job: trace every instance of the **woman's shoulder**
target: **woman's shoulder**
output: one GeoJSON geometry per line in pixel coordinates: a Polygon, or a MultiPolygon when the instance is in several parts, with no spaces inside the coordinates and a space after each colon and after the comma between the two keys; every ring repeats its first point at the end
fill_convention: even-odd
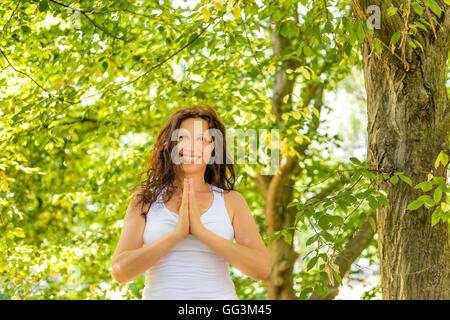
{"type": "Polygon", "coordinates": [[[225,190],[224,193],[224,199],[227,204],[229,204],[229,207],[234,211],[246,205],[246,201],[244,197],[239,191],[235,190],[225,190]]]}
{"type": "Polygon", "coordinates": [[[231,199],[236,199],[241,197],[243,198],[242,194],[239,191],[235,190],[226,190],[222,189],[223,193],[224,193],[224,197],[227,197],[231,199]]]}

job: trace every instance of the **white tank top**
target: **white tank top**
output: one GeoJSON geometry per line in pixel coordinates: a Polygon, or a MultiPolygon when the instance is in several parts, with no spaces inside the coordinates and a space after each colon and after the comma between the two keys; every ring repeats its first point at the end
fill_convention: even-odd
{"type": "MultiPolygon", "coordinates": [[[[166,255],[146,271],[142,300],[205,300],[209,299],[218,300],[238,300],[234,285],[229,274],[229,263],[215,252],[206,244],[191,234],[189,234],[173,246],[166,255]]],[[[149,209],[143,236],[144,243],[147,245],[161,238],[175,229],[178,219],[178,215],[167,208],[162,199],[162,192],[149,209]]],[[[211,207],[199,217],[206,228],[229,241],[234,241],[234,230],[226,208],[222,189],[211,185],[210,189],[213,193],[214,199],[211,207]]]]}

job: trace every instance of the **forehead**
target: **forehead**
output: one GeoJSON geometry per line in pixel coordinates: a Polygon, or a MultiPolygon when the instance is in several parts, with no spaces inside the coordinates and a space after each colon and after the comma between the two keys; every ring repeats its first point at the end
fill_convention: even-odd
{"type": "Polygon", "coordinates": [[[181,122],[180,127],[181,129],[185,129],[193,133],[195,129],[199,132],[197,133],[208,133],[207,131],[209,128],[208,123],[205,119],[197,118],[187,118],[189,119],[185,119],[181,122]]]}

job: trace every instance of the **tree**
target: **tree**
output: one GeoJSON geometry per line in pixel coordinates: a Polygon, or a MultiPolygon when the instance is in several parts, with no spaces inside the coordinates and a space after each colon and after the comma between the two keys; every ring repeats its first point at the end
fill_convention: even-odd
{"type": "MultiPolygon", "coordinates": [[[[363,63],[367,96],[369,146],[367,156],[368,162],[375,162],[374,170],[391,173],[402,172],[416,184],[427,179],[428,174],[447,177],[445,164],[435,168],[435,160],[441,152],[449,154],[448,143],[450,124],[450,108],[446,86],[447,76],[447,61],[450,43],[450,9],[448,1],[370,1],[370,5],[377,5],[380,9],[381,28],[368,30],[362,46],[363,63]]],[[[432,226],[433,205],[412,210],[407,207],[420,193],[407,183],[391,184],[389,180],[377,184],[389,190],[390,209],[382,205],[377,211],[377,223],[383,299],[449,299],[449,284],[448,279],[450,251],[448,241],[448,224],[442,220],[432,226]]],[[[364,21],[368,18],[369,1],[353,0],[352,5],[358,17],[364,21]]]]}
{"type": "MultiPolygon", "coordinates": [[[[157,133],[172,112],[186,105],[204,103],[214,106],[227,128],[240,124],[245,129],[278,129],[280,136],[280,168],[271,175],[259,174],[266,164],[243,164],[236,188],[245,195],[271,252],[273,264],[270,277],[262,284],[232,273],[240,299],[333,299],[344,276],[350,276],[350,266],[362,255],[376,260],[363,249],[377,249],[376,224],[385,233],[383,207],[374,215],[379,204],[390,207],[382,186],[375,187],[380,178],[407,179],[406,174],[381,172],[382,168],[369,168],[368,161],[353,158],[344,162],[322,156],[321,151],[329,144],[339,145],[338,137],[320,133],[322,111],[335,107],[324,105],[323,94],[330,90],[361,61],[357,44],[367,40],[363,22],[348,14],[348,1],[267,1],[262,4],[252,1],[198,1],[190,8],[174,7],[167,2],[144,1],[136,5],[123,0],[109,2],[89,0],[76,10],[62,0],[8,1],[0,3],[2,33],[0,40],[0,97],[2,133],[0,137],[0,256],[1,298],[46,298],[90,299],[109,298],[113,291],[125,289],[124,298],[140,298],[144,277],[138,277],[132,284],[120,285],[111,280],[110,261],[133,185],[157,133]]],[[[374,40],[371,50],[365,47],[366,75],[382,61],[414,66],[408,55],[413,53],[409,47],[401,53],[379,52],[383,42],[374,40]]],[[[413,194],[398,184],[391,194],[393,212],[400,212],[406,200],[396,209],[404,191],[410,201],[413,194]]],[[[395,90],[388,97],[406,109],[406,100],[395,90]]],[[[446,223],[446,200],[434,216],[446,223]]],[[[438,41],[446,34],[437,25],[438,17],[433,15],[438,41]]],[[[381,92],[370,91],[369,108],[381,92]]],[[[440,56],[444,67],[437,73],[445,79],[445,60],[440,56]]],[[[446,166],[445,152],[438,161],[446,166]]],[[[444,173],[441,165],[433,179],[444,173]]],[[[441,17],[439,21],[443,27],[449,23],[441,17]]],[[[438,102],[445,98],[431,95],[438,102]]],[[[440,189],[444,195],[447,190],[443,184],[440,189]]],[[[417,85],[423,82],[416,73],[417,85]]],[[[372,142],[371,155],[377,150],[372,142]]]]}

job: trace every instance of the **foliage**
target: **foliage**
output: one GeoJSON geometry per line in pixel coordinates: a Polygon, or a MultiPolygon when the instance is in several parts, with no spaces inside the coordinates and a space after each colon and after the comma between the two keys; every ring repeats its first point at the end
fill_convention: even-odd
{"type": "MultiPolygon", "coordinates": [[[[339,143],[338,139],[307,128],[320,120],[320,113],[327,108],[317,96],[308,99],[309,88],[332,90],[360,60],[358,46],[365,36],[364,23],[348,14],[349,1],[290,1],[246,1],[236,0],[194,1],[191,8],[172,6],[170,2],[116,0],[112,1],[87,0],[78,10],[71,10],[63,0],[39,0],[27,1],[5,0],[0,5],[0,115],[0,297],[6,299],[140,299],[144,281],[143,275],[124,285],[112,281],[110,261],[119,237],[124,215],[131,198],[130,190],[145,162],[156,135],[173,111],[190,104],[205,103],[213,105],[227,128],[280,130],[280,156],[298,156],[297,146],[305,144],[320,146],[339,143]],[[282,117],[279,122],[272,112],[271,97],[275,77],[283,70],[296,84],[293,96],[283,96],[282,117]],[[274,20],[274,31],[291,41],[292,45],[279,54],[273,54],[274,45],[269,27],[274,20]],[[293,69],[287,61],[297,61],[300,65],[293,69]]],[[[293,205],[298,209],[296,226],[273,235],[291,243],[297,239],[310,252],[302,253],[303,267],[296,275],[300,300],[306,298],[314,287],[322,295],[326,294],[328,281],[340,281],[332,260],[355,230],[368,219],[374,227],[370,213],[380,205],[389,205],[384,194],[371,188],[369,181],[380,176],[368,170],[365,162],[353,158],[350,163],[336,163],[321,156],[318,149],[311,147],[309,152],[300,158],[305,170],[297,178],[293,205]],[[311,196],[327,191],[329,195],[319,199],[311,196]]],[[[237,189],[243,193],[267,242],[263,208],[264,199],[251,180],[266,164],[242,165],[237,189]]],[[[252,281],[231,269],[240,299],[267,299],[262,283],[252,281]]],[[[417,20],[408,32],[439,25],[433,15],[432,22],[417,20]]],[[[448,191],[436,176],[428,182],[441,186],[432,200],[437,204],[441,193],[448,191]]],[[[426,0],[434,15],[439,13],[434,1],[426,0]]],[[[408,182],[408,178],[400,173],[389,178],[408,182]]],[[[421,0],[411,5],[420,12],[421,0]]],[[[411,37],[410,45],[420,45],[411,37]]],[[[444,219],[440,210],[435,216],[444,219]]]]}

